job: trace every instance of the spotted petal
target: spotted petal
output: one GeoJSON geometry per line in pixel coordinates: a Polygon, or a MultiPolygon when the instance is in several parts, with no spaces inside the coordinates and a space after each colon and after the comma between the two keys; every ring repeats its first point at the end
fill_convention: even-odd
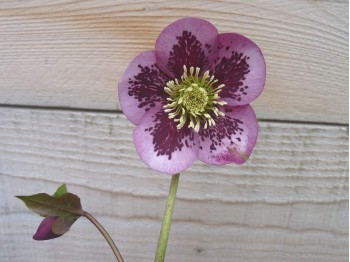
{"type": "Polygon", "coordinates": [[[141,121],[141,124],[134,129],[133,138],[136,149],[142,160],[151,168],[163,173],[174,174],[178,173],[189,167],[196,158],[198,151],[198,145],[197,136],[194,135],[193,131],[185,127],[179,130],[176,128],[176,124],[173,119],[169,119],[167,114],[162,111],[157,111],[153,109],[145,114],[141,121]]]}
{"type": "Polygon", "coordinates": [[[196,18],[183,18],[171,24],[164,29],[159,36],[156,42],[156,51],[157,63],[162,70],[173,77],[179,78],[183,72],[183,65],[201,68],[202,72],[209,68],[214,59],[217,57],[217,41],[218,31],[212,24],[205,20],[196,18]]]}
{"type": "Polygon", "coordinates": [[[156,64],[155,51],[145,51],[138,55],[129,65],[119,82],[118,91],[119,99],[122,110],[126,116],[133,124],[138,125],[144,114],[152,108],[156,107],[160,107],[166,103],[166,94],[164,91],[164,87],[169,78],[160,70],[156,64]]]}
{"type": "Polygon", "coordinates": [[[239,105],[244,105],[250,103],[258,97],[264,88],[266,76],[266,68],[264,58],[258,46],[247,38],[241,35],[233,33],[225,33],[219,35],[219,56],[215,62],[215,65],[213,69],[215,77],[218,79],[220,84],[225,84],[225,86],[220,93],[220,97],[230,105],[234,106],[239,105]]]}
{"type": "Polygon", "coordinates": [[[211,164],[220,165],[230,163],[242,164],[247,161],[257,141],[258,130],[258,126],[255,114],[251,106],[249,105],[243,105],[245,106],[229,107],[225,107],[225,116],[216,119],[216,125],[206,129],[202,129],[199,133],[199,151],[198,158],[202,161],[211,164]]]}

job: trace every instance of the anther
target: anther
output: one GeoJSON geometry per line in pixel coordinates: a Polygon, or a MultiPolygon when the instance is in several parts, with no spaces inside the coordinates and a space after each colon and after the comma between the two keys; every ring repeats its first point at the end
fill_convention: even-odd
{"type": "Polygon", "coordinates": [[[194,69],[193,65],[191,68],[190,66],[190,75],[193,76],[194,69]]]}
{"type": "Polygon", "coordinates": [[[197,79],[198,79],[199,71],[200,73],[200,68],[196,67],[196,74],[195,74],[197,79]]]}
{"type": "Polygon", "coordinates": [[[165,86],[164,91],[167,92],[169,94],[173,93],[172,92],[172,90],[170,88],[166,87],[165,86]]]}

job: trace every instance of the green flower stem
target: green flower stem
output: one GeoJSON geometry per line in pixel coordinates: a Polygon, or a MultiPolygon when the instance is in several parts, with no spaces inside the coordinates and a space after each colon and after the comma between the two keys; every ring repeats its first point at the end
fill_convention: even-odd
{"type": "Polygon", "coordinates": [[[173,212],[176,196],[177,189],[179,180],[180,174],[177,174],[172,176],[169,192],[168,200],[163,220],[163,222],[159,238],[156,256],[155,258],[155,262],[163,262],[165,258],[166,251],[172,219],[173,212]]]}
{"type": "Polygon", "coordinates": [[[101,233],[104,237],[110,246],[118,262],[124,262],[124,261],[121,255],[114,242],[108,233],[104,228],[92,215],[85,211],[84,210],[83,216],[84,216],[92,222],[101,233]]]}

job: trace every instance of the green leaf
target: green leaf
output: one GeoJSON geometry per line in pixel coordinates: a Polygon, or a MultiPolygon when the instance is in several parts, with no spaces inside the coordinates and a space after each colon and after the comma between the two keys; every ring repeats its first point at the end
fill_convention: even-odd
{"type": "MultiPolygon", "coordinates": [[[[56,191],[53,195],[53,197],[59,197],[68,192],[67,189],[66,185],[64,184],[63,184],[59,187],[58,187],[56,191]]],[[[47,216],[41,215],[39,216],[45,217],[47,216]]]]}
{"type": "Polygon", "coordinates": [[[37,213],[43,216],[79,216],[83,215],[83,210],[81,206],[80,199],[79,197],[71,193],[65,193],[62,195],[57,197],[51,196],[45,193],[34,194],[36,195],[26,196],[16,196],[20,199],[25,203],[28,208],[37,213]]]}
{"type": "Polygon", "coordinates": [[[53,195],[53,197],[59,197],[68,192],[67,189],[66,185],[64,184],[62,184],[56,191],[53,195]]]}
{"type": "Polygon", "coordinates": [[[79,218],[79,216],[75,216],[67,215],[69,216],[64,216],[58,217],[55,221],[52,226],[52,232],[57,235],[62,235],[66,233],[70,228],[75,221],[79,218]]]}

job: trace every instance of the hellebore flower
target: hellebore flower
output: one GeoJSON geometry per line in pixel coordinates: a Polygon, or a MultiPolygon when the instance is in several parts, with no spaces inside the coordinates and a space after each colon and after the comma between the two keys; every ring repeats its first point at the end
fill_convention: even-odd
{"type": "Polygon", "coordinates": [[[33,237],[34,240],[50,240],[61,236],[66,233],[78,218],[85,214],[81,206],[80,199],[78,196],[68,192],[65,184],[64,184],[57,188],[56,192],[51,196],[45,193],[41,193],[29,196],[17,196],[17,198],[21,199],[30,210],[44,217],[33,237]]]}
{"type": "Polygon", "coordinates": [[[142,52],[129,65],[119,83],[119,98],[122,109],[127,118],[136,126],[134,130],[133,137],[136,149],[142,160],[150,167],[158,171],[170,174],[176,174],[189,167],[196,158],[206,163],[218,165],[230,163],[243,164],[249,157],[257,140],[258,126],[255,114],[252,108],[249,104],[259,96],[264,87],[266,75],[265,61],[261,52],[257,45],[247,38],[241,35],[233,33],[225,33],[219,34],[216,28],[206,20],[195,18],[185,18],[172,23],[163,30],[156,41],[155,50],[142,52]]]}
{"type": "Polygon", "coordinates": [[[45,217],[40,224],[33,238],[35,240],[50,240],[59,237],[68,232],[71,227],[75,222],[78,219],[82,216],[86,217],[90,222],[94,224],[104,237],[112,249],[113,252],[116,257],[118,262],[123,262],[123,259],[120,253],[112,239],[102,225],[89,213],[83,210],[80,202],[80,198],[76,195],[68,192],[65,184],[63,184],[57,188],[56,192],[51,196],[45,193],[41,193],[28,196],[15,196],[24,202],[29,209],[38,214],[45,217]]]}
{"type": "Polygon", "coordinates": [[[37,230],[37,231],[33,237],[34,240],[47,240],[56,238],[62,235],[57,235],[53,233],[52,228],[53,224],[56,220],[59,217],[49,216],[45,218],[44,218],[42,222],[40,224],[37,230]]]}

